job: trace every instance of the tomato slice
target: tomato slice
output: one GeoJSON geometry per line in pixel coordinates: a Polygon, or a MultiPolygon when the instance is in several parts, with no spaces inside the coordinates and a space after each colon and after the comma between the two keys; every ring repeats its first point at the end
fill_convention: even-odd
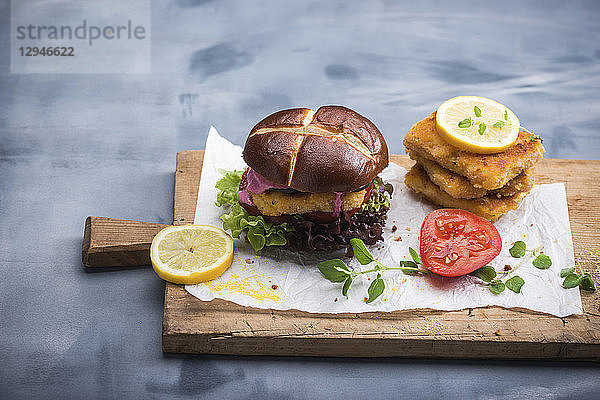
{"type": "Polygon", "coordinates": [[[474,271],[484,266],[494,259],[501,252],[502,244],[500,234],[491,222],[467,211],[456,209],[438,209],[428,214],[422,224],[420,234],[420,255],[422,264],[429,270],[440,275],[450,277],[461,276],[474,271]]]}

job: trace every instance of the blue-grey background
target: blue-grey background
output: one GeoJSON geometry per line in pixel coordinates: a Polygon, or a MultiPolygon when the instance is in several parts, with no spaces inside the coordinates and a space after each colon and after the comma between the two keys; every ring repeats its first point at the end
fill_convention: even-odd
{"type": "Polygon", "coordinates": [[[9,73],[9,2],[0,3],[0,392],[0,398],[235,398],[525,398],[599,398],[600,372],[593,364],[531,362],[223,357],[163,355],[160,344],[163,292],[164,285],[149,268],[88,272],[80,264],[80,248],[85,216],[94,215],[169,223],[172,217],[173,174],[176,150],[202,149],[209,126],[214,124],[222,135],[241,145],[249,129],[262,117],[283,107],[344,104],[371,118],[384,133],[393,153],[403,153],[402,138],[410,125],[433,111],[444,99],[460,94],[478,94],[499,100],[517,113],[523,124],[543,137],[548,157],[598,159],[600,112],[600,1],[418,1],[294,1],[170,0],[152,3],[152,75],[55,74],[23,75],[9,73]]]}

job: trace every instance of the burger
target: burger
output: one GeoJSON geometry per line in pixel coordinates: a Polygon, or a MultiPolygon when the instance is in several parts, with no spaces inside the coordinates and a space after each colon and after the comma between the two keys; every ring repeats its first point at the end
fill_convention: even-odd
{"type": "Polygon", "coordinates": [[[293,251],[313,252],[318,251],[331,252],[345,248],[351,251],[350,239],[358,238],[371,245],[382,239],[382,231],[390,204],[392,187],[377,176],[389,163],[388,148],[382,134],[372,122],[355,111],[342,106],[321,106],[316,112],[307,108],[286,109],[269,115],[253,127],[245,143],[243,157],[248,167],[242,172],[228,174],[216,185],[220,192],[217,198],[217,206],[229,203],[232,207],[229,213],[222,216],[225,229],[229,229],[236,238],[244,231],[255,250],[268,246],[280,246],[293,251]],[[234,195],[230,185],[237,182],[236,177],[240,179],[234,195]]]}

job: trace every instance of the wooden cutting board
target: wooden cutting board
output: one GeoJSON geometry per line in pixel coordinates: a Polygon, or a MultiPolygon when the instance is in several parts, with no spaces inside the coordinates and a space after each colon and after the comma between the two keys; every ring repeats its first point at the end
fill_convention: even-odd
{"type": "MultiPolygon", "coordinates": [[[[186,292],[183,286],[166,283],[162,337],[164,352],[251,355],[284,355],[309,356],[484,358],[525,359],[600,360],[600,292],[582,292],[584,315],[560,318],[530,311],[495,307],[477,308],[451,312],[428,310],[414,310],[384,313],[340,314],[314,314],[297,311],[279,311],[249,308],[218,299],[205,303],[186,292]]],[[[540,162],[535,169],[537,183],[565,182],[577,264],[599,281],[600,205],[600,161],[547,159],[540,162]]],[[[203,156],[203,151],[184,151],[177,154],[174,205],[174,225],[193,223],[203,156]]],[[[406,156],[392,156],[392,161],[406,168],[414,163],[406,156]]]]}

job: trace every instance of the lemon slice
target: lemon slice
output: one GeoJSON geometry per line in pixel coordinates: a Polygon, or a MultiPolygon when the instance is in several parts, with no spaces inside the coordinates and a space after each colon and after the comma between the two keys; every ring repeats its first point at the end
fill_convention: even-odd
{"type": "Polygon", "coordinates": [[[476,96],[459,96],[447,100],[438,108],[436,116],[436,125],[438,133],[449,143],[463,150],[484,154],[498,153],[512,146],[517,140],[520,124],[516,115],[504,105],[490,99],[476,96]]]}
{"type": "Polygon", "coordinates": [[[170,226],[160,231],[153,239],[150,250],[151,262],[156,273],[163,279],[170,282],[180,284],[196,284],[217,278],[231,265],[233,257],[233,239],[223,230],[215,227],[203,225],[185,225],[181,226],[170,226]]]}

